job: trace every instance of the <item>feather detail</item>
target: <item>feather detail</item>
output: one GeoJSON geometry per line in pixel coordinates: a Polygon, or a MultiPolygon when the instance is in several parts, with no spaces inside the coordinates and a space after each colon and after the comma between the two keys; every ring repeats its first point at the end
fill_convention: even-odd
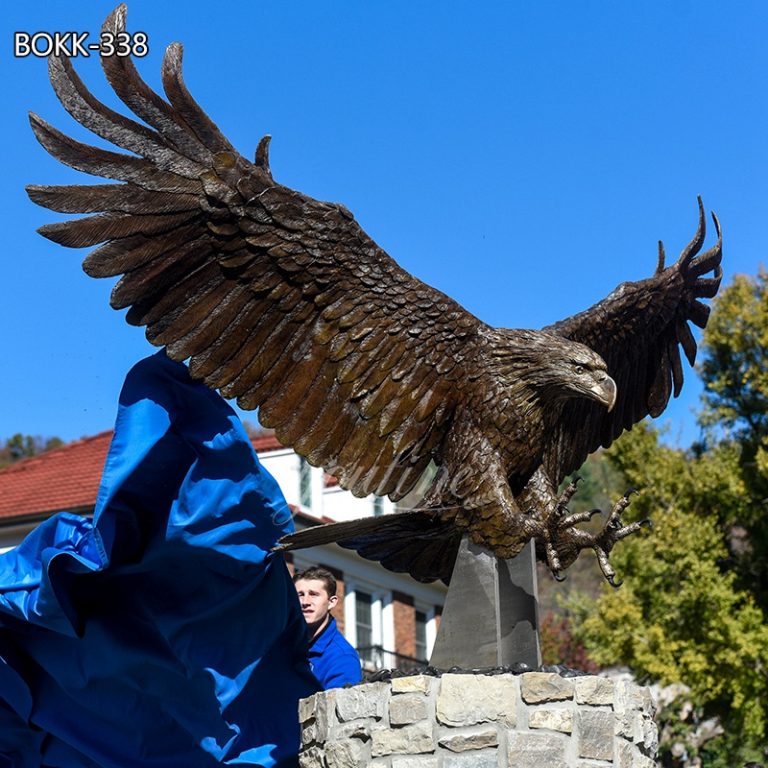
{"type": "Polygon", "coordinates": [[[133,182],[144,189],[198,194],[203,190],[199,181],[184,178],[173,173],[160,170],[144,159],[103,150],[76,141],[64,135],[33,113],[30,113],[30,123],[35,136],[42,146],[54,157],[64,164],[76,170],[98,176],[115,179],[126,182],[133,182]]]}
{"type": "Polygon", "coordinates": [[[311,344],[306,340],[302,327],[301,317],[299,320],[292,320],[293,328],[285,334],[290,337],[280,354],[271,362],[266,371],[249,389],[239,396],[238,401],[243,408],[250,409],[260,406],[260,413],[265,425],[273,426],[271,405],[278,403],[283,394],[284,385],[295,372],[297,358],[301,358],[309,348],[311,344]]]}
{"type": "Polygon", "coordinates": [[[325,361],[322,366],[304,394],[294,405],[293,411],[287,420],[280,422],[276,430],[284,444],[293,445],[312,427],[322,410],[334,381],[334,368],[325,361]]]}
{"type": "Polygon", "coordinates": [[[702,329],[706,327],[710,312],[710,307],[698,301],[693,301],[689,308],[689,318],[695,325],[702,329]]]}
{"type": "Polygon", "coordinates": [[[110,277],[124,273],[135,271],[164,254],[188,247],[190,241],[197,239],[198,229],[196,225],[188,225],[162,235],[156,235],[149,239],[142,236],[129,237],[107,243],[91,252],[83,262],[83,270],[92,277],[110,277]]]}
{"type": "MultiPolygon", "coordinates": [[[[175,340],[167,342],[167,350],[170,357],[176,360],[184,360],[191,357],[208,348],[228,333],[232,325],[237,321],[243,310],[247,308],[250,297],[247,286],[241,286],[234,290],[228,287],[228,291],[222,300],[205,315],[202,320],[191,325],[190,330],[183,335],[179,335],[175,340]]],[[[148,328],[148,332],[153,331],[158,332],[153,328],[148,328]]]]}
{"type": "Polygon", "coordinates": [[[370,558],[387,562],[387,567],[393,570],[410,573],[417,580],[425,582],[441,579],[447,582],[450,578],[461,537],[454,527],[433,517],[411,512],[402,512],[396,514],[313,527],[283,537],[275,549],[282,551],[311,547],[335,542],[348,549],[353,549],[370,558]]]}
{"type": "Polygon", "coordinates": [[[54,242],[70,247],[86,247],[109,240],[126,238],[135,235],[142,235],[146,237],[163,233],[176,228],[198,215],[194,211],[171,215],[160,216],[146,215],[139,216],[125,213],[106,213],[95,216],[41,226],[38,230],[39,234],[54,242]]]}
{"type": "MultiPolygon", "coordinates": [[[[220,278],[212,284],[212,288],[196,296],[194,300],[185,302],[166,314],[160,319],[147,327],[146,336],[149,341],[157,346],[174,344],[178,339],[186,337],[200,328],[201,322],[200,318],[209,318],[215,310],[228,300],[233,292],[227,281],[220,278]]],[[[179,351],[178,344],[174,348],[179,351]]]]}
{"type": "Polygon", "coordinates": [[[196,355],[190,362],[190,373],[196,378],[200,379],[213,388],[220,387],[236,375],[241,365],[245,365],[260,349],[254,342],[270,322],[276,322],[282,315],[279,310],[263,301],[256,301],[252,299],[246,311],[237,318],[237,323],[226,330],[224,334],[206,350],[196,355]]]}
{"type": "MultiPolygon", "coordinates": [[[[190,276],[199,279],[198,271],[204,264],[211,251],[210,243],[206,239],[190,241],[172,252],[166,252],[164,259],[154,259],[126,273],[113,289],[110,299],[110,305],[117,310],[134,305],[129,321],[134,318],[143,324],[151,322],[158,316],[148,312],[148,303],[155,304],[154,298],[148,299],[148,296],[154,297],[161,293],[165,294],[163,301],[170,307],[175,297],[168,297],[168,291],[172,286],[178,291],[179,279],[184,278],[183,287],[187,286],[190,276]]],[[[208,264],[209,271],[212,265],[208,264]]]]}
{"type": "Polygon", "coordinates": [[[674,389],[673,392],[674,398],[680,395],[684,381],[684,377],[678,344],[676,340],[672,340],[668,343],[667,352],[671,366],[674,389]]]}
{"type": "Polygon", "coordinates": [[[676,324],[676,331],[677,339],[682,347],[690,365],[693,366],[695,362],[697,351],[697,345],[695,340],[686,320],[680,317],[676,324]]]}
{"type": "Polygon", "coordinates": [[[304,349],[306,355],[294,364],[294,369],[286,379],[279,397],[274,398],[270,404],[270,418],[275,430],[279,435],[283,434],[282,426],[295,415],[297,408],[296,403],[302,403],[316,381],[321,369],[325,363],[325,358],[321,349],[305,342],[304,349]]]}
{"type": "Polygon", "coordinates": [[[199,211],[198,196],[172,192],[157,192],[140,188],[132,184],[102,184],[98,185],[77,185],[47,186],[27,185],[26,190],[28,195],[33,202],[54,211],[66,213],[97,213],[105,211],[141,214],[171,214],[186,211],[199,211]]]}
{"type": "MultiPolygon", "coordinates": [[[[194,135],[169,105],[149,88],[139,75],[130,57],[107,56],[101,55],[102,68],[110,84],[117,95],[134,113],[163,135],[180,153],[193,160],[208,165],[212,160],[212,153],[194,135]]],[[[123,4],[110,13],[103,24],[102,31],[116,36],[125,31],[126,8],[123,4]]]]}
{"type": "MultiPolygon", "coordinates": [[[[265,371],[264,356],[267,339],[281,338],[284,331],[292,324],[289,316],[274,305],[269,306],[264,316],[266,321],[258,324],[241,349],[221,367],[215,382],[209,374],[205,382],[210,386],[216,386],[226,398],[235,397],[265,371]]],[[[279,353],[280,349],[272,350],[273,355],[279,353]]]]}
{"type": "Polygon", "coordinates": [[[49,61],[49,76],[55,92],[63,106],[76,121],[96,134],[120,147],[151,160],[161,169],[171,171],[190,179],[197,179],[205,167],[190,160],[167,146],[158,135],[146,127],[115,112],[93,97],[76,74],[69,58],[50,56],[49,61]]]}
{"type": "Polygon", "coordinates": [[[215,152],[235,152],[234,148],[204,111],[200,108],[187,89],[182,77],[182,67],[183,47],[177,43],[173,43],[166,50],[163,60],[161,73],[164,90],[172,106],[195,135],[204,146],[215,152]]]}
{"type": "Polygon", "coordinates": [[[197,270],[186,276],[169,290],[165,291],[161,289],[142,301],[134,304],[129,311],[126,319],[132,324],[136,324],[137,319],[150,318],[149,324],[162,317],[170,314],[174,317],[184,312],[186,308],[200,300],[202,296],[215,289],[221,284],[222,278],[216,269],[215,264],[205,262],[203,256],[203,263],[197,270]]]}

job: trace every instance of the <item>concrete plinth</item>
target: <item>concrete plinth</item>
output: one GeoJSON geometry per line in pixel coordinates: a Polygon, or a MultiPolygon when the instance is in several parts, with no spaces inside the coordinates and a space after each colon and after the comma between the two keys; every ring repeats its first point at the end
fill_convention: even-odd
{"type": "Polygon", "coordinates": [[[563,768],[654,768],[659,734],[653,719],[655,705],[647,688],[594,676],[566,678],[550,673],[532,672],[519,675],[444,674],[440,677],[420,675],[322,692],[301,702],[299,715],[302,725],[301,768],[563,768]]]}

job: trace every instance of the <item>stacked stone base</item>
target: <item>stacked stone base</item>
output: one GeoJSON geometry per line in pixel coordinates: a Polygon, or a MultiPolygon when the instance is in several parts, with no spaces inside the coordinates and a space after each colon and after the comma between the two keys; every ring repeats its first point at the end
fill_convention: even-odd
{"type": "Polygon", "coordinates": [[[653,719],[655,705],[647,688],[593,676],[564,678],[556,674],[532,672],[519,675],[445,674],[441,677],[413,676],[322,692],[299,703],[302,732],[301,768],[573,768],[653,768],[659,735],[653,719]]]}

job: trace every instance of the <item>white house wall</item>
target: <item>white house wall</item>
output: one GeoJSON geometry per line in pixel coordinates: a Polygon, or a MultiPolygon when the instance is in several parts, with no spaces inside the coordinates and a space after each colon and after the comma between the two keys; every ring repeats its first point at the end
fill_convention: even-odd
{"type": "MultiPolygon", "coordinates": [[[[345,521],[372,515],[374,511],[374,495],[363,498],[357,498],[337,485],[324,488],[323,501],[323,514],[337,521],[345,521]]],[[[383,514],[387,514],[394,511],[394,504],[387,498],[381,499],[383,514]]]]}
{"type": "MultiPolygon", "coordinates": [[[[289,449],[259,453],[259,458],[262,464],[277,481],[288,503],[302,508],[318,517],[327,517],[337,521],[345,521],[373,515],[374,511],[374,501],[376,497],[372,495],[364,498],[357,498],[337,485],[325,487],[324,472],[321,468],[312,467],[312,503],[310,507],[301,504],[299,488],[300,457],[289,449]]],[[[393,512],[395,505],[388,499],[381,499],[382,514],[393,512]]]]}
{"type": "Polygon", "coordinates": [[[280,487],[288,503],[296,506],[300,505],[299,492],[299,456],[289,449],[285,449],[266,453],[259,453],[259,460],[264,467],[273,477],[280,487]]]}

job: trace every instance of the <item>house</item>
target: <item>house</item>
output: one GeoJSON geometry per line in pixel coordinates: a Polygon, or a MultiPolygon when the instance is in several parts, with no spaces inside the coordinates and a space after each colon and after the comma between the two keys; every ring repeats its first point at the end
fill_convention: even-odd
{"type": "MultiPolygon", "coordinates": [[[[321,564],[332,571],[338,580],[340,601],[335,613],[340,628],[353,646],[357,648],[367,670],[412,666],[425,663],[431,653],[446,592],[443,583],[421,584],[402,574],[392,573],[335,544],[286,554],[290,570],[321,564]]],[[[35,525],[60,510],[92,516],[102,470],[112,436],[110,430],[21,461],[0,470],[0,552],[16,546],[35,525]]],[[[297,528],[393,512],[394,506],[390,500],[374,496],[360,499],[342,489],[334,478],[311,466],[291,449],[284,446],[270,432],[259,432],[251,440],[264,467],[275,477],[293,511],[297,528]]]]}

